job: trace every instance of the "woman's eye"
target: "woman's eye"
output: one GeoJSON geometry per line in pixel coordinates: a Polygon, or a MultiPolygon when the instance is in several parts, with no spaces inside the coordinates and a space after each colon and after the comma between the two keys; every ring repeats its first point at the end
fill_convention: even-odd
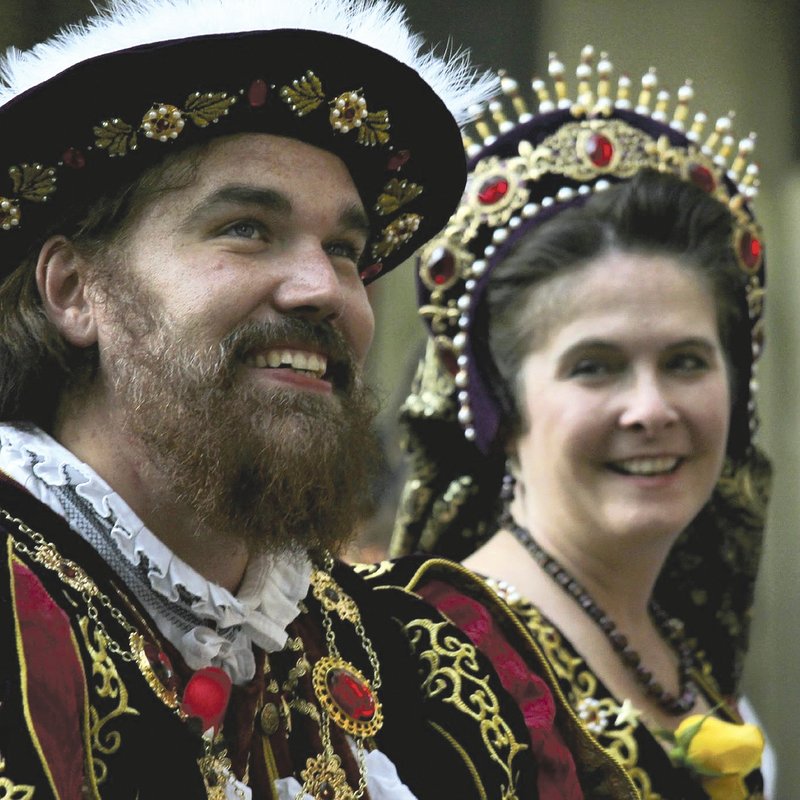
{"type": "Polygon", "coordinates": [[[584,358],[576,362],[571,368],[569,372],[569,377],[574,377],[597,378],[606,376],[612,373],[614,369],[613,365],[608,362],[595,359],[584,358]]]}
{"type": "Polygon", "coordinates": [[[679,372],[692,372],[703,371],[709,368],[709,363],[707,359],[695,354],[679,354],[672,357],[668,362],[668,369],[679,372]]]}

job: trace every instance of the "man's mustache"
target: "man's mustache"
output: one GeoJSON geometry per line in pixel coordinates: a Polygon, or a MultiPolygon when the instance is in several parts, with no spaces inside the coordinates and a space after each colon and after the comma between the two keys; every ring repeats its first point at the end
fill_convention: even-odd
{"type": "Polygon", "coordinates": [[[341,333],[326,322],[313,322],[303,318],[282,317],[277,320],[267,322],[249,321],[237,327],[222,340],[221,349],[224,364],[232,369],[244,362],[248,354],[256,350],[284,347],[289,342],[293,348],[303,348],[326,355],[328,362],[325,378],[333,383],[335,389],[347,392],[352,388],[358,370],[353,352],[341,333]]]}

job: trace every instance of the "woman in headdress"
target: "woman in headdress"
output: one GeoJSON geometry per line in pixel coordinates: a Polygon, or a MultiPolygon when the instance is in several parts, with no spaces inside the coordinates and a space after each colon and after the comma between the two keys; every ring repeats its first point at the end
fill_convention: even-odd
{"type": "Polygon", "coordinates": [[[589,732],[623,763],[644,799],[761,798],[757,766],[762,740],[759,730],[742,724],[735,705],[764,520],[770,466],[755,446],[754,367],[761,350],[764,267],[760,233],[750,209],[758,172],[747,164],[754,136],[735,143],[726,117],[703,139],[704,114],[687,121],[691,85],[681,88],[672,117],[651,69],[634,104],[625,77],[612,97],[610,62],[601,55],[596,88],[590,84],[593,52],[587,47],[578,70],[577,98],[569,99],[561,63],[551,56],[554,101],[543,81],[534,81],[540,112],[531,114],[513,79],[502,78],[506,101],[494,101],[467,144],[471,175],[462,202],[443,233],[421,252],[419,268],[420,312],[432,331],[428,348],[403,411],[412,463],[393,542],[394,553],[424,550],[463,560],[504,595],[550,663],[555,679],[589,732]]]}

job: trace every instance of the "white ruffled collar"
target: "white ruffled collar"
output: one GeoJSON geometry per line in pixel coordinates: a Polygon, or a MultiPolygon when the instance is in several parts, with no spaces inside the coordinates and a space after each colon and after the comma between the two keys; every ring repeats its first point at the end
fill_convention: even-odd
{"type": "Polygon", "coordinates": [[[35,427],[0,424],[0,468],[58,514],[65,517],[64,508],[55,489],[71,484],[78,496],[87,502],[99,518],[112,523],[109,537],[118,550],[132,565],[138,566],[145,557],[150,586],[154,592],[174,604],[184,602],[207,623],[186,629],[176,625],[174,615],[164,615],[146,598],[141,598],[163,633],[180,652],[191,669],[212,665],[225,667],[236,684],[247,680],[254,675],[253,642],[269,652],[281,649],[287,638],[286,628],[299,613],[298,604],[307,594],[312,567],[307,557],[294,555],[253,557],[248,566],[241,587],[235,596],[224,588],[207,580],[177,556],[150,531],[125,502],[91,467],[81,461],[46,433],[35,427]],[[227,629],[228,635],[221,637],[217,631],[227,629]]]}

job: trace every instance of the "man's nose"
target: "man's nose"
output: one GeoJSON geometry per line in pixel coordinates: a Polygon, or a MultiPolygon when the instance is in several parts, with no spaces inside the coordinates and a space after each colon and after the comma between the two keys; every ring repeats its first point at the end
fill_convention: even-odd
{"type": "Polygon", "coordinates": [[[277,311],[292,316],[300,316],[317,321],[333,321],[342,315],[345,300],[341,277],[327,252],[320,245],[304,247],[288,255],[283,265],[279,283],[274,293],[274,301],[277,311]]]}

